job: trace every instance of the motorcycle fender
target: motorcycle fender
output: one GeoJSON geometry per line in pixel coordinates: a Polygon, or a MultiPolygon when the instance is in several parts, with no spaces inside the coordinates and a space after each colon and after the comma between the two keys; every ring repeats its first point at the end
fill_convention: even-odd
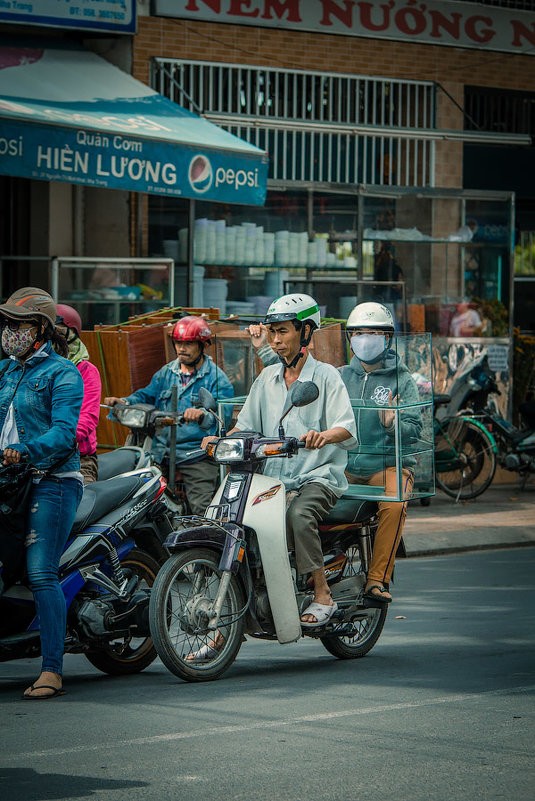
{"type": "Polygon", "coordinates": [[[222,551],[224,547],[226,539],[226,534],[220,529],[208,525],[206,526],[197,526],[172,532],[165,541],[164,546],[172,552],[185,548],[205,545],[222,551]]]}
{"type": "Polygon", "coordinates": [[[492,449],[494,453],[498,453],[498,448],[494,437],[492,433],[478,420],[472,417],[462,416],[462,419],[467,421],[481,429],[488,438],[491,443],[492,449]]]}
{"type": "Polygon", "coordinates": [[[302,632],[293,579],[291,574],[286,537],[286,493],[284,485],[275,479],[259,474],[254,474],[252,480],[243,520],[244,524],[250,527],[256,532],[271,610],[273,615],[277,638],[280,643],[294,642],[302,636],[302,632]]]}

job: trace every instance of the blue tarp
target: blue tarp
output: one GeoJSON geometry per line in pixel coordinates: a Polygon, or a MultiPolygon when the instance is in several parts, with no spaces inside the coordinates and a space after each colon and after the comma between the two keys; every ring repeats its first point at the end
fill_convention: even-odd
{"type": "Polygon", "coordinates": [[[93,186],[252,205],[264,205],[269,157],[263,151],[172,102],[90,51],[63,44],[18,47],[0,44],[0,173],[42,180],[63,181],[93,186]]]}

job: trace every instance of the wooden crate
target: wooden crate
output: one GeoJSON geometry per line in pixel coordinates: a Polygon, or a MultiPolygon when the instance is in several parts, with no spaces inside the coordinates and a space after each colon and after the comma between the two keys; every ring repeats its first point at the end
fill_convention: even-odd
{"type": "MultiPolygon", "coordinates": [[[[94,331],[82,331],[81,337],[88,349],[91,361],[99,370],[102,381],[102,400],[107,396],[126,396],[138,389],[147,385],[156,371],[174,356],[167,358],[166,349],[167,336],[163,335],[167,325],[177,311],[184,311],[192,314],[219,315],[218,310],[206,308],[198,309],[173,309],[169,308],[157,313],[135,317],[120,325],[96,326],[94,331]]],[[[104,450],[124,444],[128,431],[125,427],[107,419],[108,410],[102,409],[97,434],[98,448],[104,450]]]]}

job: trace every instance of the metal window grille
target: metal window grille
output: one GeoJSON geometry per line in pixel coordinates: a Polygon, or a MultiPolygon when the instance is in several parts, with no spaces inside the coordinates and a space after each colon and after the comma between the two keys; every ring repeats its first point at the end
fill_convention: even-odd
{"type": "Polygon", "coordinates": [[[271,178],[292,181],[318,181],[353,184],[358,183],[392,186],[433,186],[434,143],[420,134],[435,130],[435,86],[430,82],[407,81],[354,75],[334,74],[157,58],[153,60],[151,82],[154,89],[195,113],[199,113],[243,139],[269,152],[271,161],[271,178]]]}
{"type": "Polygon", "coordinates": [[[473,86],[466,86],[465,91],[465,130],[476,130],[505,133],[514,133],[535,135],[535,92],[509,91],[473,86]]]}

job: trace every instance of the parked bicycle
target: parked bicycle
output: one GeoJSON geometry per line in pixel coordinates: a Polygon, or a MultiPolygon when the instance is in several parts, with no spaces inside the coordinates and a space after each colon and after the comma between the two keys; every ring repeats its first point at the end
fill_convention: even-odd
{"type": "Polygon", "coordinates": [[[442,418],[437,414],[437,409],[450,403],[451,395],[434,395],[435,470],[437,487],[457,501],[472,499],[482,494],[492,482],[496,470],[498,449],[494,438],[480,419],[466,414],[449,415],[442,418]]]}

